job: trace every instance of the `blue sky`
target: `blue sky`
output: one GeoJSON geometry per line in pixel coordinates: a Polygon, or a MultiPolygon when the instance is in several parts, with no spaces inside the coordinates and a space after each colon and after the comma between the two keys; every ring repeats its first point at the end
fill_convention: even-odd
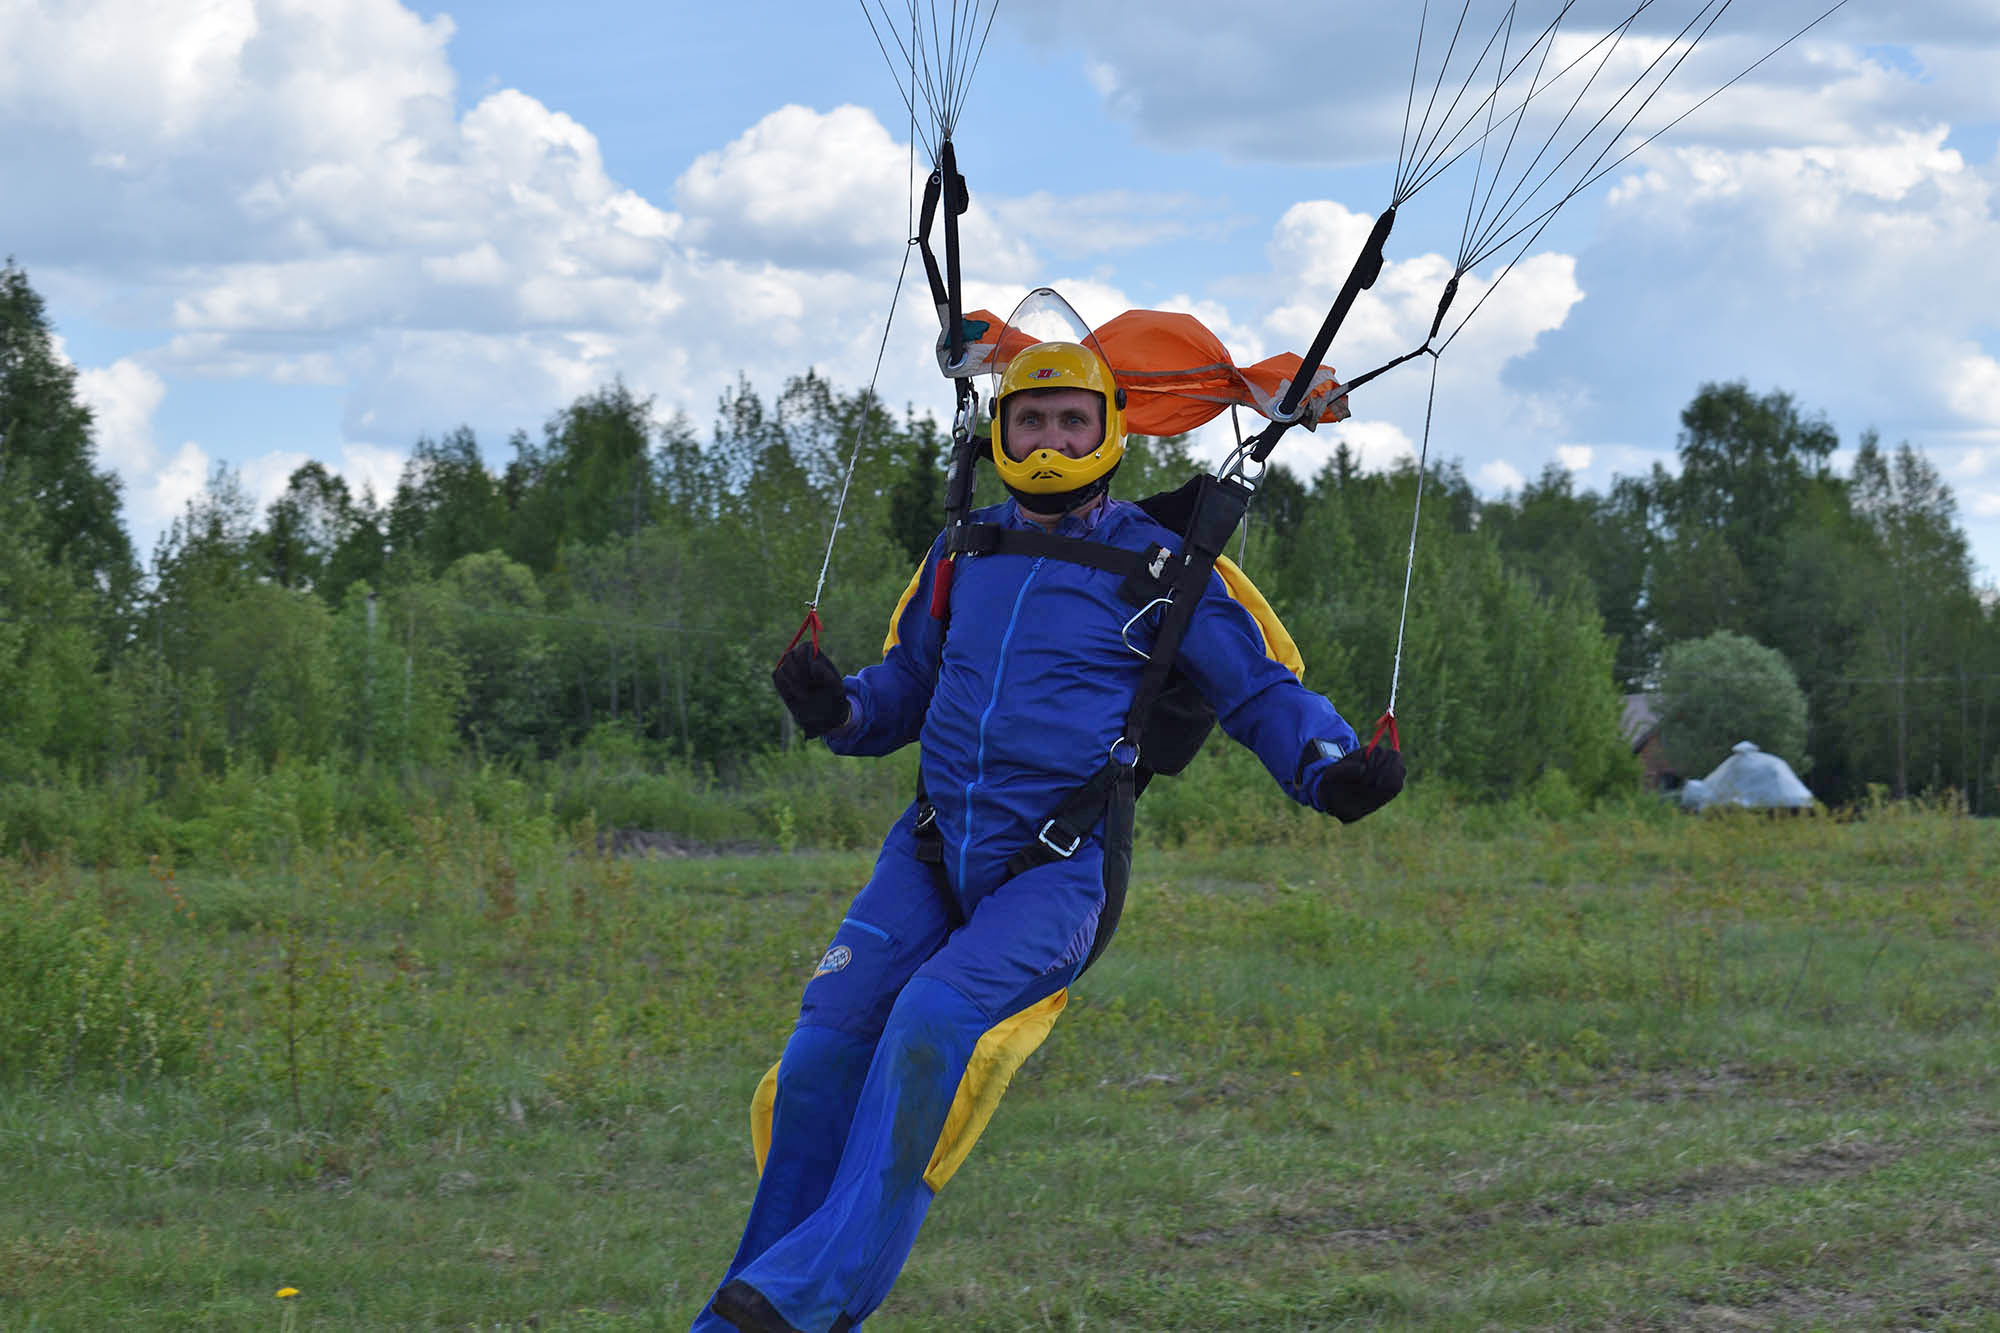
{"type": "MultiPolygon", "coordinates": [[[[904,104],[857,4],[482,3],[456,7],[377,0],[0,0],[0,174],[34,188],[0,192],[0,240],[42,292],[99,417],[102,458],[126,479],[129,522],[144,549],[220,462],[266,498],[310,457],[387,493],[413,441],[470,423],[497,466],[507,439],[614,376],[702,425],[739,371],[767,390],[812,365],[849,388],[866,381],[903,248],[909,136],[904,104]]],[[[1865,428],[1921,446],[1953,487],[1986,578],[2000,578],[2000,226],[1995,206],[2000,19],[1983,0],[1854,3],[1564,210],[1442,360],[1433,446],[1495,495],[1558,463],[1589,487],[1672,460],[1678,411],[1704,381],[1740,378],[1826,416],[1850,446],[1865,428]]],[[[1005,307],[1032,285],[1055,284],[1095,320],[1132,305],[1194,310],[1244,359],[1302,347],[1372,217],[1387,201],[1415,39],[1413,8],[1241,3],[1228,16],[1192,0],[1002,0],[956,136],[976,206],[965,222],[974,299],[1005,307]]],[[[1419,340],[1459,235],[1467,191],[1448,179],[1404,207],[1385,275],[1330,358],[1349,374],[1419,340]]],[[[1362,392],[1342,433],[1294,434],[1281,455],[1308,472],[1341,437],[1384,464],[1419,442],[1426,382],[1415,366],[1362,392]]],[[[1793,0],[1738,0],[1674,90],[1706,91],[1822,7],[1793,0]]],[[[912,278],[897,315],[882,387],[890,401],[945,411],[950,391],[927,360],[935,323],[912,278]]],[[[1696,6],[1658,0],[1659,22],[1676,27],[1696,6]]]]}

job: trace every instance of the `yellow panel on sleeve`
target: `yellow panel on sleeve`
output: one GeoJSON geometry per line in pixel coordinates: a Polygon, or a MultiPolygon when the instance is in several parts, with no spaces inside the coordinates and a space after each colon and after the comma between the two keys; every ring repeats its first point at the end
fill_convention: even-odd
{"type": "MultiPolygon", "coordinates": [[[[935,1193],[941,1190],[967,1157],[991,1118],[1010,1082],[1024,1061],[1046,1038],[1066,1004],[1066,992],[1059,991],[1001,1021],[981,1036],[968,1063],[923,1179],[935,1193]]],[[[779,1066],[774,1063],[754,1092],[751,1105],[751,1132],[753,1155],[758,1173],[762,1173],[769,1154],[779,1066]]]]}
{"type": "Polygon", "coordinates": [[[918,590],[924,565],[920,563],[900,597],[891,615],[882,650],[884,658],[899,641],[899,626],[901,617],[918,590]]]}
{"type": "Polygon", "coordinates": [[[1226,556],[1218,556],[1215,565],[1228,593],[1244,607],[1256,622],[1263,637],[1266,655],[1284,666],[1303,681],[1304,663],[1296,645],[1275,612],[1261,593],[1239,567],[1226,556]]]}

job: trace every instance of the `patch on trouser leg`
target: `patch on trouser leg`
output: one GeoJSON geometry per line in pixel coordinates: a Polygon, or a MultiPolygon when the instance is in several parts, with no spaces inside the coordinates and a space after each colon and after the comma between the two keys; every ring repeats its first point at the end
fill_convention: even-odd
{"type": "MultiPolygon", "coordinates": [[[[821,1207],[737,1275],[762,1294],[794,1327],[814,1331],[829,1328],[843,1313],[858,1314],[857,1299],[888,1288],[914,1240],[913,1215],[926,1208],[932,1194],[922,1177],[978,1039],[990,1024],[975,1005],[944,983],[917,977],[902,990],[878,1042],[834,1180],[821,1207]]],[[[781,1169],[782,1141],[774,1147],[771,1169],[781,1169]]]]}
{"type": "MultiPolygon", "coordinates": [[[[988,1124],[1014,1074],[1046,1038],[1066,1005],[1066,990],[1060,990],[994,1025],[983,1034],[973,1051],[923,1177],[933,1192],[940,1191],[964,1161],[988,1124]]],[[[779,1066],[774,1064],[754,1091],[751,1106],[751,1138],[757,1170],[762,1173],[769,1154],[779,1066]]]]}

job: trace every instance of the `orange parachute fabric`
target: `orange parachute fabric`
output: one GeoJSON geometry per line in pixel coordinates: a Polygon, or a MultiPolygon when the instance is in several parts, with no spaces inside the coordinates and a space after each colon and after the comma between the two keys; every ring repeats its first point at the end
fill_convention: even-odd
{"type": "MultiPolygon", "coordinates": [[[[1280,354],[1241,368],[1234,364],[1220,339],[1191,314],[1131,309],[1096,329],[1094,335],[1118,383],[1127,390],[1126,425],[1134,433],[1160,436],[1184,433],[1209,421],[1234,404],[1247,407],[1270,419],[1303,362],[1297,354],[1280,354]]],[[[965,315],[968,333],[978,330],[978,337],[967,344],[963,374],[1001,373],[1012,356],[1035,341],[982,308],[965,315]]],[[[1329,367],[1316,369],[1299,417],[1304,421],[1337,422],[1350,416],[1344,393],[1329,367]]]]}

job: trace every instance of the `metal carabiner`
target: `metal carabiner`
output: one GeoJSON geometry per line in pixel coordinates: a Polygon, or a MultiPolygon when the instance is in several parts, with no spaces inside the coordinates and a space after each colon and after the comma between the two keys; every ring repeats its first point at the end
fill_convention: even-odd
{"type": "Polygon", "coordinates": [[[1247,490],[1254,491],[1261,482],[1268,466],[1264,461],[1254,457],[1251,451],[1255,441],[1255,437],[1250,441],[1238,443],[1215,474],[1219,480],[1238,480],[1247,490]],[[1250,463],[1255,465],[1255,472],[1247,470],[1250,463]]]}
{"type": "Polygon", "coordinates": [[[1121,638],[1128,649],[1143,659],[1151,661],[1151,654],[1131,643],[1129,636],[1130,628],[1157,606],[1171,606],[1173,598],[1169,595],[1155,598],[1144,605],[1121,626],[1121,638]]]}
{"type": "Polygon", "coordinates": [[[976,425],[978,404],[978,393],[967,384],[958,399],[952,428],[954,440],[961,442],[971,438],[976,425]]]}

